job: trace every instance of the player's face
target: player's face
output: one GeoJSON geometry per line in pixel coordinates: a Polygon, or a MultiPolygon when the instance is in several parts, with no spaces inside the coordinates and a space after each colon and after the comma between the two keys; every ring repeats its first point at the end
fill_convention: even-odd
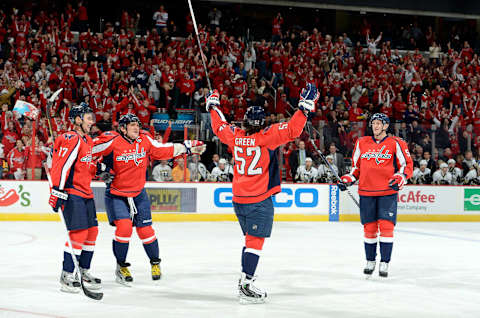
{"type": "Polygon", "coordinates": [[[127,130],[126,134],[130,139],[134,140],[139,136],[139,132],[140,128],[138,123],[136,122],[132,122],[127,125],[127,130]]]}
{"type": "Polygon", "coordinates": [[[87,134],[90,133],[91,129],[95,122],[93,113],[88,113],[83,116],[83,120],[81,125],[83,132],[87,134]]]}
{"type": "Polygon", "coordinates": [[[374,136],[378,136],[382,135],[382,133],[388,129],[388,124],[384,124],[382,121],[378,120],[374,120],[373,122],[372,120],[372,129],[374,136]]]}
{"type": "Polygon", "coordinates": [[[306,168],[309,169],[312,167],[312,162],[310,161],[306,161],[305,164],[306,168]]]}

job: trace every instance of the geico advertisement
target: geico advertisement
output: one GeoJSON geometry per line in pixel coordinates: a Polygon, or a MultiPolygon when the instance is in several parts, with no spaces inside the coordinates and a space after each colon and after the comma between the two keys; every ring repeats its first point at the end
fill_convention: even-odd
{"type": "Polygon", "coordinates": [[[49,192],[49,188],[47,182],[12,181],[0,180],[0,213],[44,213],[51,210],[48,204],[49,192]]]}
{"type": "MultiPolygon", "coordinates": [[[[397,210],[399,214],[461,214],[464,210],[464,202],[460,199],[464,197],[464,188],[453,186],[423,186],[407,185],[398,193],[397,202],[397,210]]],[[[347,195],[342,192],[340,208],[341,213],[350,214],[359,213],[358,209],[347,195]]],[[[351,191],[358,199],[358,186],[351,186],[351,191]]]]}
{"type": "MultiPolygon", "coordinates": [[[[329,187],[326,185],[297,185],[287,184],[289,185],[282,185],[282,191],[272,197],[276,213],[296,213],[319,214],[329,214],[329,187]]],[[[233,213],[232,192],[232,188],[229,182],[224,184],[216,184],[216,186],[200,187],[201,193],[199,196],[201,198],[198,209],[200,213],[233,213]]]]}

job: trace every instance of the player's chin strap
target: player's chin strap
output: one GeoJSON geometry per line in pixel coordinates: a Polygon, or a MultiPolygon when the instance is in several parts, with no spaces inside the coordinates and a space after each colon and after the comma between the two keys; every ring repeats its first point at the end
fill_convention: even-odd
{"type": "Polygon", "coordinates": [[[134,198],[132,197],[128,197],[127,200],[128,203],[130,208],[130,217],[133,223],[134,216],[138,213],[136,206],[134,202],[134,198]]]}

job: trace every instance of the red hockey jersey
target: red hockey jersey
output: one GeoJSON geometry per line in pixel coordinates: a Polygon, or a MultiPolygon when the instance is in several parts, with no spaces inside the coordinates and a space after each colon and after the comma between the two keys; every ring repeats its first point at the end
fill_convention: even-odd
{"type": "Polygon", "coordinates": [[[382,140],[378,142],[371,136],[365,136],[358,139],[356,142],[352,158],[352,167],[351,174],[357,179],[359,179],[359,195],[368,196],[379,196],[390,195],[396,193],[388,184],[394,173],[403,173],[408,180],[412,175],[413,171],[413,162],[409,153],[407,143],[400,138],[396,137],[386,137],[382,140]]]}
{"type": "Polygon", "coordinates": [[[139,137],[133,142],[131,142],[116,132],[109,131],[94,139],[93,156],[98,157],[103,156],[106,164],[112,167],[115,173],[115,177],[110,187],[112,194],[125,197],[134,197],[140,194],[145,186],[146,180],[146,171],[148,166],[149,158],[156,160],[167,160],[186,152],[184,145],[169,143],[159,143],[143,132],[140,132],[139,137]]]}
{"type": "Polygon", "coordinates": [[[281,191],[280,186],[280,175],[278,161],[278,148],[279,146],[295,139],[301,134],[307,119],[302,111],[298,111],[294,114],[289,122],[279,123],[268,127],[257,133],[247,136],[244,130],[227,123],[221,111],[217,109],[210,110],[213,131],[220,139],[224,143],[233,149],[235,164],[232,188],[233,192],[233,201],[237,203],[254,203],[262,201],[271,196],[281,191]]]}
{"type": "Polygon", "coordinates": [[[96,164],[92,159],[92,152],[93,142],[90,136],[81,137],[77,132],[69,131],[59,136],[55,141],[52,161],[51,176],[53,186],[57,186],[61,190],[65,190],[67,193],[77,195],[84,198],[93,198],[93,192],[90,184],[96,172],[96,164]]]}

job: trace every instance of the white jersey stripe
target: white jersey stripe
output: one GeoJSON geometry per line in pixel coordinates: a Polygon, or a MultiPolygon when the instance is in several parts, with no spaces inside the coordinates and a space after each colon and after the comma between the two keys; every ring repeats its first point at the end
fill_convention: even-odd
{"type": "Polygon", "coordinates": [[[355,147],[355,151],[353,155],[352,156],[352,169],[350,172],[350,173],[353,177],[355,171],[358,170],[358,161],[360,157],[361,153],[359,142],[359,140],[358,138],[355,147]]]}
{"type": "Polygon", "coordinates": [[[219,116],[221,120],[221,121],[226,122],[226,119],[221,111],[221,109],[220,111],[217,107],[213,107],[214,111],[216,111],[219,116]]]}
{"type": "Polygon", "coordinates": [[[60,180],[59,189],[63,191],[65,184],[67,177],[67,173],[73,164],[73,163],[77,158],[80,146],[81,141],[79,137],[76,145],[74,149],[69,155],[69,156],[62,169],[60,180]]]}
{"type": "Polygon", "coordinates": [[[171,147],[175,144],[171,143],[161,143],[151,138],[150,136],[146,135],[147,138],[154,147],[159,148],[167,147],[171,147]]]}
{"type": "Polygon", "coordinates": [[[113,138],[107,142],[100,144],[97,145],[92,148],[92,154],[100,153],[101,152],[108,148],[114,142],[112,141],[116,138],[113,138]]]}
{"type": "Polygon", "coordinates": [[[399,143],[397,141],[396,143],[396,156],[400,164],[399,171],[397,172],[404,174],[405,169],[407,164],[406,161],[406,159],[399,143]]]}

